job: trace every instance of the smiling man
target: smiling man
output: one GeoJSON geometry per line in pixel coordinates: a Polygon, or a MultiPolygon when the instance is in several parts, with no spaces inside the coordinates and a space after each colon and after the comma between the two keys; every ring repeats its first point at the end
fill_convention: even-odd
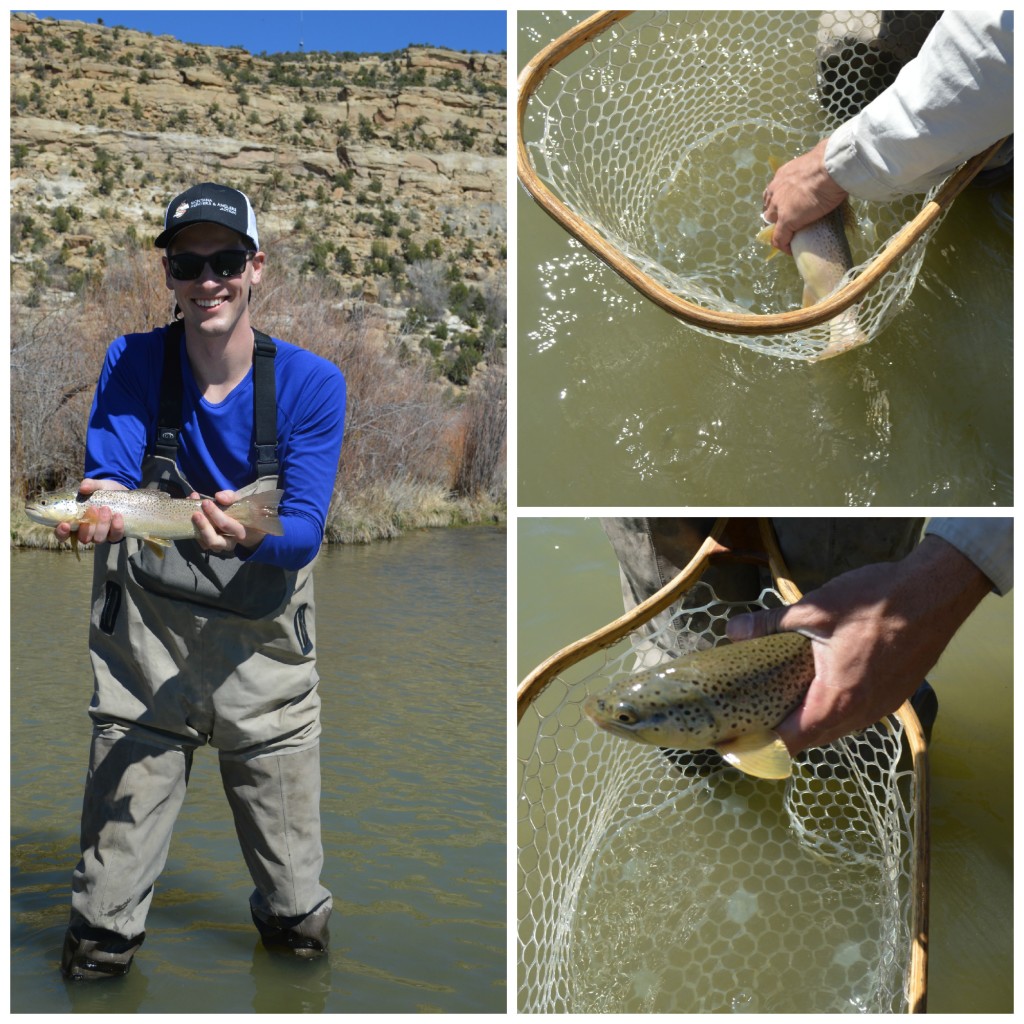
{"type": "MultiPolygon", "coordinates": [[[[344,377],[334,364],[252,328],[249,317],[250,288],[260,282],[265,267],[252,206],[243,192],[203,182],[170,202],[159,238],[166,284],[176,297],[175,322],[151,332],[120,337],[108,349],[89,419],[82,495],[106,489],[156,488],[176,496],[210,496],[193,516],[195,539],[177,542],[162,555],[125,534],[123,519],[106,509],[95,523],[79,525],[79,541],[96,543],[89,645],[94,676],[92,747],[82,816],[81,859],[73,877],[72,908],[60,966],[74,980],[124,975],[141,943],[157,879],[163,868],[196,748],[208,743],[218,748],[222,780],[244,857],[254,884],[249,910],[265,945],[308,960],[326,953],[332,894],[321,884],[319,732],[312,569],[323,535],[341,448],[345,403],[344,377]],[[242,497],[263,492],[278,502],[279,536],[248,527],[231,516],[231,504],[242,497]]],[[[56,527],[57,538],[69,537],[69,523],[56,527]]]]}

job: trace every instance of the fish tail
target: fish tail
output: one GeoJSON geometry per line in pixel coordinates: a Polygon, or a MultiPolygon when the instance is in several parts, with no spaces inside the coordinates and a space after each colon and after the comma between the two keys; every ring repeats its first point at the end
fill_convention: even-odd
{"type": "Polygon", "coordinates": [[[278,489],[255,493],[239,499],[226,509],[227,514],[244,524],[269,534],[280,536],[284,534],[284,529],[278,514],[278,508],[283,496],[283,491],[278,489]]]}
{"type": "Polygon", "coordinates": [[[829,322],[829,344],[820,354],[819,359],[825,359],[860,346],[866,344],[869,339],[857,322],[857,312],[858,306],[854,305],[829,322]]]}
{"type": "Polygon", "coordinates": [[[783,251],[772,247],[772,239],[775,228],[775,224],[768,224],[757,233],[756,240],[771,247],[770,251],[764,259],[769,260],[780,254],[783,251]]]}

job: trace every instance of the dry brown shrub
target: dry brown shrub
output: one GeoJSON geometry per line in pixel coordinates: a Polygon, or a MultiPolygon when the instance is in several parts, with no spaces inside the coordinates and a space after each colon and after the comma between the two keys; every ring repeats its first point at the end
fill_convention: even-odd
{"type": "Polygon", "coordinates": [[[18,308],[12,315],[11,350],[11,416],[12,483],[16,493],[29,494],[39,490],[73,485],[82,478],[86,424],[95,386],[109,340],[123,333],[150,329],[170,319],[170,308],[157,254],[129,250],[111,260],[101,285],[89,285],[81,296],[63,304],[52,303],[36,308],[18,308]]]}
{"type": "Polygon", "coordinates": [[[475,375],[461,410],[450,444],[452,463],[452,488],[460,497],[474,498],[486,495],[494,500],[503,496],[505,487],[507,401],[506,372],[504,363],[496,360],[475,375]]]}

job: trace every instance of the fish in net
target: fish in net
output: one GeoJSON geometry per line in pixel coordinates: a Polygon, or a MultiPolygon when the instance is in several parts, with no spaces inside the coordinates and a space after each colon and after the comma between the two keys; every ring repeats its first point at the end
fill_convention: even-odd
{"type": "Polygon", "coordinates": [[[900,1012],[923,1009],[927,879],[927,774],[921,729],[909,704],[880,724],[799,756],[786,782],[758,780],[727,766],[715,752],[672,752],[622,739],[594,728],[581,711],[586,695],[686,650],[722,644],[729,615],[783,602],[782,593],[771,587],[744,604],[720,600],[703,581],[639,646],[625,641],[590,657],[579,679],[561,671],[520,710],[518,820],[519,1011],[524,1012],[900,1012]]]}
{"type": "Polygon", "coordinates": [[[520,78],[518,169],[524,188],[562,225],[651,300],[705,334],[779,357],[816,362],[875,338],[909,299],[929,241],[950,203],[998,147],[974,159],[929,193],[885,202],[850,200],[849,219],[857,228],[847,233],[851,265],[825,299],[801,309],[802,284],[792,259],[765,261],[764,245],[757,241],[762,197],[771,162],[805,153],[884,89],[917,48],[939,12],[667,11],[659,12],[602,12],[558,39],[527,64],[520,78]]]}

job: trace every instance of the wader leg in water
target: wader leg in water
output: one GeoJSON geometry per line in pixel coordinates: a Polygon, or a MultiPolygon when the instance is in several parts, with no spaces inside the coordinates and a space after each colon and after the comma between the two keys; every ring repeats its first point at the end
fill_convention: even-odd
{"type": "Polygon", "coordinates": [[[233,815],[238,839],[255,888],[250,898],[251,915],[265,946],[306,958],[316,958],[327,952],[329,938],[328,923],[332,907],[331,893],[319,883],[323,860],[319,817],[320,781],[319,743],[312,747],[238,759],[222,752],[219,763],[224,787],[233,815]]]}
{"type": "Polygon", "coordinates": [[[81,832],[82,858],[73,875],[71,915],[62,953],[61,970],[71,980],[91,980],[125,975],[145,936],[145,923],[157,878],[165,865],[173,827],[184,798],[192,759],[192,748],[170,746],[149,740],[143,728],[96,723],[83,805],[81,832]]]}

